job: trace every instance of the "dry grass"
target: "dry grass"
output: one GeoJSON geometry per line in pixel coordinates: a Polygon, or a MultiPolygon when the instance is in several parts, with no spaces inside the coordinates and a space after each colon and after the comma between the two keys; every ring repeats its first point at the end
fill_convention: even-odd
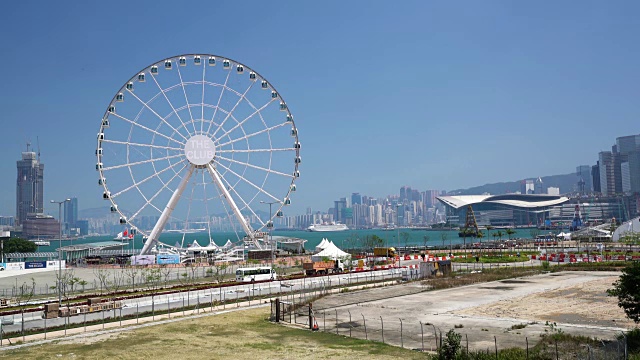
{"type": "Polygon", "coordinates": [[[127,331],[114,335],[107,335],[75,340],[63,340],[50,344],[0,352],[0,358],[20,359],[25,358],[39,359],[62,358],[89,359],[241,359],[249,358],[258,359],[349,359],[364,358],[387,359],[424,359],[425,355],[410,350],[406,350],[378,343],[344,337],[326,333],[315,333],[305,330],[277,325],[264,320],[268,317],[269,308],[262,308],[235,312],[127,331]]]}

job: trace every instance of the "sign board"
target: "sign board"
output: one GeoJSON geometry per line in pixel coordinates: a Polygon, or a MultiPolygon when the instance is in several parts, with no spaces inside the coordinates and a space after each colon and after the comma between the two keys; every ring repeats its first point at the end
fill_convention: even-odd
{"type": "Polygon", "coordinates": [[[6,263],[5,269],[8,270],[23,270],[24,268],[24,263],[22,262],[9,262],[11,263],[6,263]]]}
{"type": "Polygon", "coordinates": [[[157,264],[161,265],[168,264],[179,264],[180,262],[180,256],[177,254],[159,254],[156,256],[157,260],[157,264]]]}
{"type": "Polygon", "coordinates": [[[155,255],[136,255],[138,256],[133,256],[129,259],[131,259],[131,265],[151,265],[155,264],[155,255]]]}
{"type": "Polygon", "coordinates": [[[47,262],[45,261],[28,261],[30,262],[25,262],[25,269],[39,269],[46,268],[47,264],[47,262]]]}

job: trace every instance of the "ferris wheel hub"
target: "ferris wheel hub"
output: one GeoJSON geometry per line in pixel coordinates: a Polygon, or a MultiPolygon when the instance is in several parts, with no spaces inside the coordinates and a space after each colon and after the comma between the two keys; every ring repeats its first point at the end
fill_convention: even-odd
{"type": "Polygon", "coordinates": [[[197,166],[205,165],[211,162],[215,157],[215,145],[213,141],[210,137],[203,135],[194,135],[189,138],[185,144],[184,149],[185,156],[190,163],[197,166]]]}

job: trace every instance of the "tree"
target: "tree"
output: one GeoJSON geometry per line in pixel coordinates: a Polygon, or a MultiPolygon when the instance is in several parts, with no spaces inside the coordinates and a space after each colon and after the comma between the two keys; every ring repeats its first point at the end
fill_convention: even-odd
{"type": "Polygon", "coordinates": [[[405,247],[405,252],[407,251],[408,243],[410,238],[410,234],[407,232],[401,232],[400,235],[404,243],[405,247]]]}
{"type": "Polygon", "coordinates": [[[461,346],[461,335],[457,333],[452,329],[447,332],[447,333],[442,345],[440,349],[438,349],[438,359],[445,360],[453,360],[458,358],[460,352],[461,346]]]}
{"type": "Polygon", "coordinates": [[[38,247],[35,243],[24,239],[18,238],[13,238],[5,240],[4,239],[3,250],[5,254],[12,253],[36,252],[38,247]]]}
{"type": "Polygon", "coordinates": [[[129,278],[129,282],[131,286],[133,291],[135,291],[135,282],[140,273],[140,269],[136,266],[134,265],[130,265],[130,266],[124,269],[125,276],[129,278]]]}
{"type": "Polygon", "coordinates": [[[29,303],[35,294],[35,282],[34,278],[31,278],[31,283],[23,282],[23,284],[16,289],[15,301],[21,311],[21,315],[22,319],[21,324],[21,331],[24,336],[24,312],[25,308],[29,303]]]}
{"type": "Polygon", "coordinates": [[[513,229],[509,228],[506,229],[506,233],[508,236],[509,240],[511,240],[511,236],[516,233],[515,232],[513,229]]]}
{"type": "Polygon", "coordinates": [[[484,233],[482,231],[478,231],[476,236],[479,242],[479,248],[482,249],[481,243],[483,236],[484,238],[484,233]]]}
{"type": "Polygon", "coordinates": [[[426,251],[427,248],[427,244],[430,239],[429,235],[424,235],[423,238],[423,245],[426,251]]]}
{"type": "Polygon", "coordinates": [[[500,229],[496,234],[499,240],[501,241],[501,239],[504,234],[500,229]]]}
{"type": "Polygon", "coordinates": [[[441,232],[441,237],[443,250],[445,247],[445,242],[447,238],[448,234],[445,232],[441,232]]]}
{"type": "Polygon", "coordinates": [[[108,279],[109,273],[106,269],[102,269],[96,268],[93,272],[95,276],[100,284],[100,293],[102,294],[104,290],[108,290],[108,279]]]}
{"type": "Polygon", "coordinates": [[[618,306],[624,310],[626,315],[636,323],[640,323],[640,263],[634,262],[622,270],[622,274],[616,282],[612,284],[614,288],[606,290],[609,296],[616,296],[618,299],[618,306]]]}
{"type": "Polygon", "coordinates": [[[160,266],[160,271],[164,280],[164,284],[166,288],[167,286],[167,284],[171,274],[171,270],[173,270],[165,264],[164,264],[160,266]]]}

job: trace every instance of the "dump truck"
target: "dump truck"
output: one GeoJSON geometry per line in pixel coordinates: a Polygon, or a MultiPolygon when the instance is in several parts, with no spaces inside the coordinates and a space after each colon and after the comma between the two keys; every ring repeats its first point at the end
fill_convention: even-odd
{"type": "Polygon", "coordinates": [[[396,253],[395,248],[391,247],[378,247],[374,248],[374,256],[379,257],[395,257],[396,253]]]}
{"type": "Polygon", "coordinates": [[[344,271],[344,266],[341,260],[331,260],[327,261],[313,261],[303,262],[303,268],[307,276],[318,275],[325,275],[329,273],[338,273],[344,271]]]}

